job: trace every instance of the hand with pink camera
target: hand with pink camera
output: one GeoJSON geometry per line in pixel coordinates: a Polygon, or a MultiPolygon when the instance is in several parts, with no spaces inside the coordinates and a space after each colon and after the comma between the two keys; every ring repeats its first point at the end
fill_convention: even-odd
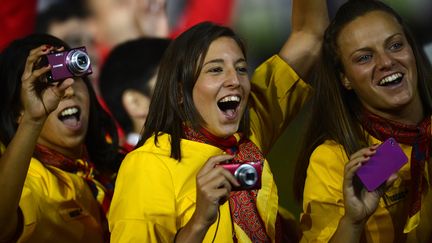
{"type": "Polygon", "coordinates": [[[232,159],[233,155],[219,155],[208,158],[208,160],[197,174],[196,183],[197,191],[196,210],[194,214],[194,218],[198,218],[198,221],[207,226],[207,227],[214,223],[217,217],[217,213],[219,206],[226,202],[229,198],[229,194],[234,186],[240,186],[240,185],[232,174],[227,170],[216,165],[224,161],[232,159]]]}
{"type": "Polygon", "coordinates": [[[30,51],[29,55],[27,58],[21,80],[22,80],[21,96],[23,100],[23,116],[24,118],[26,113],[30,119],[36,121],[40,121],[47,117],[52,111],[56,109],[60,101],[64,95],[68,87],[72,85],[74,81],[73,79],[67,79],[57,85],[49,85],[43,81],[45,76],[51,69],[50,65],[39,67],[37,65],[41,58],[54,50],[54,47],[43,45],[30,51]]]}

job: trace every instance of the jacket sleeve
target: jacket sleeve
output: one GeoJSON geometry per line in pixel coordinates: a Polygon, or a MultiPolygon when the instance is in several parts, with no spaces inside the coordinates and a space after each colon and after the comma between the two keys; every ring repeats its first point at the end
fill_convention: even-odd
{"type": "Polygon", "coordinates": [[[111,242],[172,242],[177,230],[176,219],[175,196],[172,177],[170,172],[158,155],[139,151],[135,151],[128,154],[122,163],[117,179],[115,192],[108,217],[111,234],[111,242]]]}
{"type": "Polygon", "coordinates": [[[311,87],[302,80],[289,65],[278,56],[275,55],[259,66],[256,70],[252,77],[251,83],[250,108],[251,129],[253,134],[252,139],[261,149],[264,154],[267,154],[270,150],[289,123],[297,114],[307,100],[311,92],[311,87]]]}
{"type": "Polygon", "coordinates": [[[345,163],[348,159],[340,146],[333,142],[326,142],[315,149],[310,158],[310,163],[308,168],[304,191],[303,202],[303,211],[300,222],[303,232],[302,242],[328,242],[337,229],[340,218],[344,215],[344,209],[342,188],[344,173],[344,167],[345,163]]]}

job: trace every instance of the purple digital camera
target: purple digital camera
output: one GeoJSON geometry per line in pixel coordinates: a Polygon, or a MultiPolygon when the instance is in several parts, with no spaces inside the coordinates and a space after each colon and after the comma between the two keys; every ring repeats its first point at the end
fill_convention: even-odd
{"type": "Polygon", "coordinates": [[[78,77],[88,75],[92,73],[91,62],[89,56],[86,51],[86,47],[80,47],[76,48],[73,48],[69,50],[60,52],[53,52],[46,55],[46,60],[43,61],[52,66],[51,71],[46,75],[48,82],[54,82],[68,78],[73,77],[78,77]]]}
{"type": "Polygon", "coordinates": [[[232,187],[232,191],[248,190],[261,189],[261,182],[262,166],[260,162],[247,162],[242,164],[236,163],[222,163],[218,165],[231,172],[240,184],[240,187],[232,187]]]}
{"type": "Polygon", "coordinates": [[[368,191],[374,191],[390,177],[394,173],[400,170],[403,165],[409,160],[397,142],[394,138],[389,138],[384,142],[376,149],[376,153],[365,163],[358,169],[356,173],[359,178],[368,191]]]}

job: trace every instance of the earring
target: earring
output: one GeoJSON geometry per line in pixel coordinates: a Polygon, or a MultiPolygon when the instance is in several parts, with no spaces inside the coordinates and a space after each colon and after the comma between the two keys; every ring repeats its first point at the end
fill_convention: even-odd
{"type": "Polygon", "coordinates": [[[349,90],[350,90],[352,89],[351,84],[351,82],[347,79],[346,75],[343,79],[343,83],[342,81],[344,87],[349,90]]]}

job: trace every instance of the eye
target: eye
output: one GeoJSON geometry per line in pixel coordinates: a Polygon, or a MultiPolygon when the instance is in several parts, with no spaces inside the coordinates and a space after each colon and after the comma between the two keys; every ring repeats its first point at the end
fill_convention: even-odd
{"type": "Polygon", "coordinates": [[[390,50],[394,51],[398,51],[398,50],[402,49],[403,45],[403,43],[399,42],[397,42],[390,45],[390,50]]]}
{"type": "Polygon", "coordinates": [[[359,63],[365,63],[369,61],[372,57],[372,55],[370,54],[366,54],[364,55],[360,55],[360,56],[356,58],[356,62],[359,63]]]}
{"type": "Polygon", "coordinates": [[[211,67],[213,68],[209,68],[207,71],[207,72],[216,74],[222,72],[223,70],[223,68],[221,67],[211,67]]]}
{"type": "Polygon", "coordinates": [[[236,69],[239,74],[247,74],[248,72],[248,68],[246,67],[237,67],[236,69]]]}

